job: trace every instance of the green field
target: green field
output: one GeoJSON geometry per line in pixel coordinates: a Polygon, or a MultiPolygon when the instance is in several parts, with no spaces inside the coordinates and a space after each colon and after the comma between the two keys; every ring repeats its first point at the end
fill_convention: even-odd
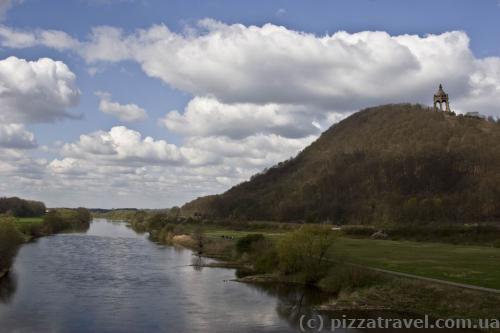
{"type": "Polygon", "coordinates": [[[211,228],[204,231],[205,236],[209,238],[222,238],[223,236],[230,237],[236,239],[241,238],[247,235],[254,234],[262,234],[266,237],[273,239],[278,239],[284,233],[282,232],[257,231],[243,231],[219,229],[215,228],[211,228]]]}
{"type": "Polygon", "coordinates": [[[426,243],[403,241],[355,239],[339,237],[331,250],[331,257],[338,260],[384,269],[427,277],[491,288],[500,289],[500,248],[473,246],[454,245],[438,243],[426,243]]]}
{"type": "Polygon", "coordinates": [[[16,222],[17,224],[30,223],[40,223],[43,221],[43,217],[25,217],[21,218],[16,218],[16,222]]]}
{"type": "MultiPolygon", "coordinates": [[[[399,272],[413,274],[420,276],[490,288],[500,289],[500,248],[481,246],[453,245],[442,243],[426,243],[422,242],[358,239],[340,236],[336,239],[329,256],[336,261],[342,261],[399,272]]],[[[213,239],[220,238],[224,235],[237,239],[249,234],[261,233],[273,240],[277,240],[284,233],[276,231],[244,231],[227,229],[214,226],[204,230],[205,236],[213,239]]]]}
{"type": "Polygon", "coordinates": [[[27,217],[23,218],[16,218],[16,225],[21,228],[31,224],[41,224],[43,220],[43,217],[27,217]]]}
{"type": "MultiPolygon", "coordinates": [[[[16,218],[16,219],[15,223],[17,227],[23,234],[27,235],[31,235],[31,233],[34,228],[38,228],[42,223],[43,219],[43,217],[28,217],[24,218],[16,218]]],[[[29,236],[28,239],[30,238],[29,236]]]]}

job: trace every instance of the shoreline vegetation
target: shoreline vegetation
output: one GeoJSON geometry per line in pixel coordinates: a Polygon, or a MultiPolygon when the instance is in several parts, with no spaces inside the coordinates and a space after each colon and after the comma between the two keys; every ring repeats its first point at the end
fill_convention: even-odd
{"type": "Polygon", "coordinates": [[[82,208],[73,209],[63,208],[51,209],[47,211],[44,204],[40,202],[28,201],[17,198],[0,198],[0,279],[8,274],[18,250],[22,244],[32,241],[37,238],[63,232],[68,232],[79,231],[88,229],[92,217],[89,210],[82,208]]]}
{"type": "MultiPolygon", "coordinates": [[[[127,221],[131,228],[139,232],[149,232],[150,239],[158,243],[181,246],[191,249],[198,257],[193,259],[193,264],[208,267],[237,268],[239,276],[236,281],[248,283],[287,283],[313,286],[332,296],[329,301],[316,307],[322,311],[380,310],[417,315],[428,315],[435,318],[497,318],[500,305],[500,295],[390,275],[372,270],[368,264],[364,267],[352,264],[349,252],[363,254],[361,248],[388,244],[401,247],[398,254],[405,255],[403,246],[441,247],[452,250],[457,246],[448,243],[460,243],[462,229],[458,228],[450,231],[444,226],[436,226],[436,230],[448,230],[441,233],[445,242],[439,243],[439,237],[427,237],[430,233],[431,226],[423,228],[416,239],[428,240],[434,243],[404,242],[385,240],[371,240],[366,234],[362,235],[347,228],[346,232],[338,230],[330,225],[262,222],[237,222],[199,220],[181,217],[179,211],[162,212],[148,211],[133,211],[123,212],[115,211],[95,216],[127,221]],[[205,264],[201,257],[215,258],[218,262],[205,264]],[[448,235],[456,241],[450,242],[448,235]]],[[[495,244],[490,243],[482,248],[500,253],[495,244]]],[[[477,234],[478,240],[488,233],[479,227],[477,234]]],[[[489,278],[496,279],[494,285],[498,286],[500,278],[493,274],[489,278]]],[[[399,235],[398,239],[406,239],[406,235],[399,235]]],[[[413,262],[414,266],[419,267],[418,260],[413,262]]],[[[460,251],[469,247],[465,246],[459,246],[460,251]]],[[[414,249],[409,247],[411,254],[414,249]]]]}

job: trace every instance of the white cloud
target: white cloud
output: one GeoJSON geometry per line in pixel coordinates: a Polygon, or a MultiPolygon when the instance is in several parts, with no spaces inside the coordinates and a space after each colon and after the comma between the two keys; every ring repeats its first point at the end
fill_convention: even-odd
{"type": "Polygon", "coordinates": [[[261,134],[258,134],[238,140],[233,139],[223,136],[195,137],[187,139],[184,148],[194,148],[199,151],[208,152],[216,156],[221,158],[221,165],[236,167],[243,169],[251,169],[255,171],[274,164],[295,155],[302,149],[311,143],[317,137],[312,135],[302,138],[292,139],[273,134],[269,135],[261,134]]]}
{"type": "Polygon", "coordinates": [[[39,29],[35,31],[28,31],[15,29],[5,26],[0,26],[0,44],[5,47],[14,48],[23,48],[39,46],[43,46],[55,49],[61,51],[71,49],[78,49],[80,42],[63,31],[53,30],[43,30],[39,29]]]}
{"type": "MultiPolygon", "coordinates": [[[[488,76],[488,87],[500,85],[500,77],[485,60],[476,58],[470,50],[468,37],[465,32],[457,31],[425,36],[411,35],[392,36],[382,31],[367,31],[355,33],[339,32],[322,36],[292,30],[271,24],[260,26],[231,25],[207,19],[199,22],[197,27],[182,33],[173,32],[163,25],[155,25],[126,35],[120,28],[105,26],[93,28],[87,40],[78,42],[79,47],[72,48],[94,67],[97,62],[115,62],[130,60],[138,62],[146,74],[160,79],[171,86],[199,97],[209,96],[224,104],[287,105],[305,106],[314,112],[321,109],[325,112],[351,112],[360,108],[384,103],[403,102],[429,103],[433,93],[439,83],[443,83],[452,98],[452,106],[459,110],[474,105],[477,92],[482,92],[485,83],[477,80],[488,76]]],[[[50,44],[42,41],[43,30],[5,40],[4,45],[14,45],[50,44]]],[[[493,112],[500,113],[496,107],[500,93],[495,90],[490,103],[485,107],[493,112]]],[[[488,62],[489,64],[500,60],[497,56],[488,62]]],[[[70,42],[61,45],[78,43],[69,37],[70,42]]]]}
{"type": "MultiPolygon", "coordinates": [[[[152,199],[158,207],[178,204],[197,196],[221,191],[282,160],[294,155],[314,140],[320,131],[359,108],[383,103],[412,102],[430,103],[438,84],[442,82],[451,99],[452,109],[462,111],[479,111],[486,114],[500,115],[500,57],[476,58],[470,49],[468,36],[461,30],[426,36],[410,35],[392,36],[379,30],[354,33],[341,32],[320,36],[269,24],[261,26],[230,25],[205,19],[195,28],[182,33],[174,33],[162,24],[128,33],[114,27],[95,27],[86,40],[77,41],[67,35],[39,30],[32,33],[0,27],[0,42],[5,47],[46,46],[62,50],[71,48],[84,58],[94,73],[109,62],[132,61],[138,63],[146,74],[193,96],[183,110],[169,112],[159,121],[165,128],[182,136],[182,142],[175,145],[164,140],[145,137],[140,133],[122,126],[83,135],[76,142],[64,144],[59,157],[46,164],[45,179],[19,180],[20,187],[31,182],[33,188],[51,188],[53,193],[61,193],[58,200],[66,200],[65,188],[94,194],[85,196],[99,205],[106,198],[98,193],[115,190],[125,202],[135,206],[152,199]],[[158,198],[165,198],[163,205],[158,198]]],[[[119,116],[127,113],[136,114],[140,107],[134,104],[123,105],[112,100],[110,95],[102,95],[101,110],[119,116]]],[[[2,162],[0,170],[18,170],[18,165],[28,166],[30,161],[26,158],[24,163],[2,162]]],[[[4,106],[4,94],[0,90],[0,100],[4,106]]],[[[66,110],[69,105],[63,103],[59,110],[66,110]]],[[[0,109],[0,118],[9,114],[0,109]]],[[[20,79],[15,86],[22,86],[20,79]]]]}
{"type": "Polygon", "coordinates": [[[20,124],[0,124],[0,147],[8,148],[21,149],[25,149],[36,148],[37,144],[33,133],[30,132],[25,129],[24,125],[20,124]]]}
{"type": "Polygon", "coordinates": [[[470,71],[481,71],[480,61],[474,57],[469,47],[469,39],[465,33],[458,31],[426,36],[409,35],[391,36],[385,32],[369,31],[356,33],[338,32],[332,35],[320,36],[289,30],[284,27],[267,24],[261,27],[236,24],[229,25],[205,19],[195,34],[183,35],[172,32],[165,26],[159,25],[128,35],[117,29],[107,27],[94,31],[82,54],[88,62],[134,60],[140,64],[146,74],[160,79],[174,87],[191,93],[196,96],[212,96],[223,103],[284,104],[300,104],[322,109],[351,111],[363,106],[397,101],[426,102],[439,82],[443,82],[453,96],[465,96],[475,87],[469,77],[470,71]]]}
{"type": "Polygon", "coordinates": [[[92,28],[89,40],[79,51],[82,56],[90,63],[102,60],[110,61],[114,62],[128,59],[130,56],[128,46],[122,42],[123,36],[122,30],[118,28],[106,26],[92,28]]]}
{"type": "Polygon", "coordinates": [[[147,117],[146,111],[142,108],[135,104],[120,104],[116,102],[111,101],[111,94],[104,92],[96,92],[96,95],[100,97],[99,110],[104,113],[115,116],[122,121],[127,122],[133,122],[145,120],[147,117]]]}
{"type": "Polygon", "coordinates": [[[142,137],[141,133],[122,126],[116,126],[107,131],[100,131],[81,135],[77,142],[65,144],[61,150],[61,155],[69,159],[71,165],[75,164],[72,160],[90,160],[97,164],[129,166],[137,167],[151,165],[168,166],[179,166],[193,168],[220,165],[248,168],[265,167],[294,155],[301,149],[313,141],[316,136],[308,136],[304,138],[291,139],[282,137],[274,134],[270,135],[261,134],[250,136],[240,140],[222,136],[196,137],[188,138],[184,144],[180,146],[170,144],[164,140],[156,140],[151,137],[142,137]]]}
{"type": "MultiPolygon", "coordinates": [[[[121,193],[121,203],[130,199],[134,206],[141,205],[170,206],[176,204],[180,204],[197,196],[222,191],[228,187],[244,180],[262,169],[294,155],[313,140],[315,136],[298,139],[290,139],[275,135],[252,135],[240,140],[222,136],[200,137],[191,137],[178,147],[165,141],[142,136],[139,132],[121,126],[111,128],[109,132],[101,131],[83,135],[75,142],[66,144],[61,148],[61,157],[47,163],[45,178],[39,186],[44,187],[45,193],[56,193],[68,187],[85,194],[86,205],[104,192],[121,193]],[[145,195],[151,195],[150,202],[146,201],[145,195]],[[159,199],[165,198],[164,202],[159,199]]],[[[102,205],[102,201],[95,201],[95,205],[102,205]]],[[[58,197],[64,202],[69,198],[58,197]]],[[[110,198],[100,198],[105,202],[110,198]]]]}
{"type": "Polygon", "coordinates": [[[162,140],[155,140],[151,137],[146,137],[143,139],[140,133],[122,126],[117,126],[112,128],[109,132],[99,131],[93,133],[81,135],[78,142],[64,145],[62,151],[64,156],[82,159],[89,158],[101,159],[107,162],[120,161],[143,164],[175,164],[182,161],[182,156],[177,147],[162,140]]]}
{"type": "MultiPolygon", "coordinates": [[[[213,98],[205,97],[196,97],[188,103],[185,110],[182,114],[177,111],[172,111],[160,120],[161,124],[171,131],[190,136],[226,136],[237,139],[246,137],[257,133],[276,134],[293,138],[302,137],[312,134],[318,134],[318,128],[313,125],[313,111],[303,106],[272,104],[261,105],[248,103],[224,104],[213,98]]],[[[317,112],[318,118],[323,118],[323,114],[317,112]]]]}
{"type": "Polygon", "coordinates": [[[36,61],[28,61],[14,57],[10,57],[0,61],[0,105],[0,121],[6,123],[19,123],[52,122],[59,119],[78,117],[71,113],[66,110],[76,105],[79,100],[80,93],[75,84],[75,76],[64,63],[47,58],[42,58],[36,61]]]}

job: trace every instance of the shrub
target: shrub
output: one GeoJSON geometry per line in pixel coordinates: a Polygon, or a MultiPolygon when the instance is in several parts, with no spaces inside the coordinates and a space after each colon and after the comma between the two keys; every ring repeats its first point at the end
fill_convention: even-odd
{"type": "Polygon", "coordinates": [[[250,259],[252,263],[254,270],[259,273],[271,273],[275,271],[279,263],[278,260],[277,250],[275,245],[272,241],[262,238],[263,239],[253,242],[250,251],[250,259]]]}
{"type": "Polygon", "coordinates": [[[329,266],[326,257],[327,253],[333,242],[333,236],[330,230],[315,226],[305,225],[300,229],[285,235],[279,242],[277,248],[277,252],[279,263],[279,270],[285,274],[297,274],[301,275],[306,283],[311,283],[317,281],[325,272],[329,266]]]}
{"type": "Polygon", "coordinates": [[[45,232],[50,234],[65,231],[72,231],[83,230],[88,229],[91,218],[91,216],[88,210],[84,208],[80,208],[76,209],[61,209],[53,210],[46,214],[43,220],[43,228],[45,232]]]}
{"type": "Polygon", "coordinates": [[[236,250],[239,255],[249,252],[251,249],[253,244],[260,241],[264,239],[264,235],[260,234],[249,234],[239,239],[236,243],[236,250]]]}

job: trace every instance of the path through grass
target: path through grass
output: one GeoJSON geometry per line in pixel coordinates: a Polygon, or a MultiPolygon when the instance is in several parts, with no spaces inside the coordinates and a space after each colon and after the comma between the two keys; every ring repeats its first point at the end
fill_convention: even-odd
{"type": "Polygon", "coordinates": [[[364,239],[355,239],[340,237],[336,241],[331,250],[330,256],[335,259],[343,260],[368,266],[433,278],[491,288],[500,289],[500,248],[473,246],[454,245],[438,243],[425,243],[405,241],[372,240],[364,239]]]}

